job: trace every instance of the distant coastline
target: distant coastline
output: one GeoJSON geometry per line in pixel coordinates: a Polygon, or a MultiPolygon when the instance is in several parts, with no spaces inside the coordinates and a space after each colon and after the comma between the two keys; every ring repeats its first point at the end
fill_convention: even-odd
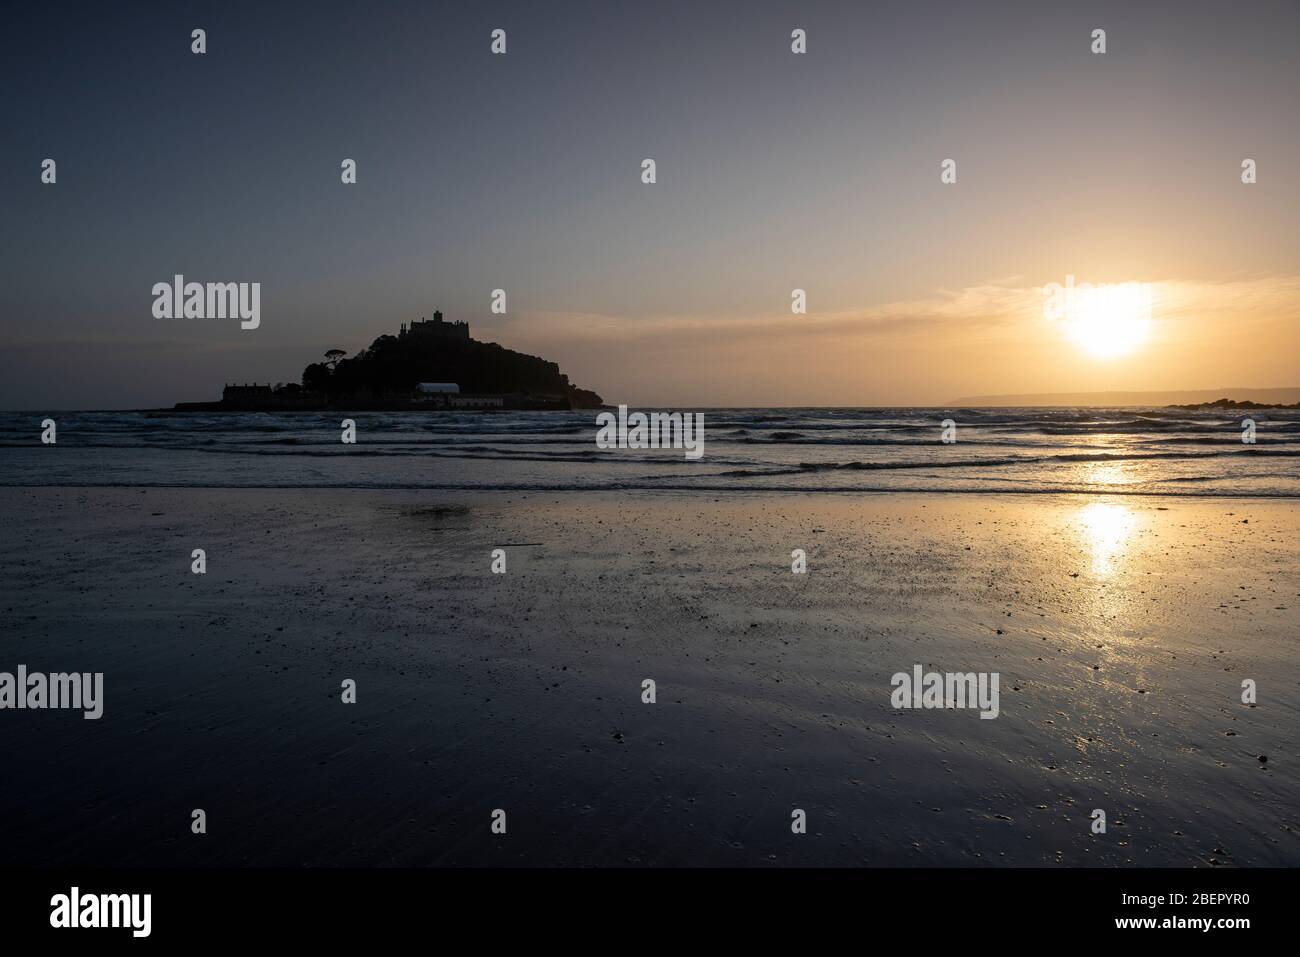
{"type": "Polygon", "coordinates": [[[1210,390],[1125,391],[991,395],[968,396],[954,399],[949,407],[989,408],[1004,407],[1087,407],[1108,408],[1127,407],[1214,408],[1295,408],[1300,401],[1300,386],[1259,389],[1230,387],[1210,390]]]}
{"type": "Polygon", "coordinates": [[[1190,410],[1213,409],[1300,409],[1300,402],[1290,404],[1268,403],[1263,403],[1246,400],[1242,401],[1222,398],[1214,401],[1191,404],[1175,404],[1167,407],[1190,410]]]}

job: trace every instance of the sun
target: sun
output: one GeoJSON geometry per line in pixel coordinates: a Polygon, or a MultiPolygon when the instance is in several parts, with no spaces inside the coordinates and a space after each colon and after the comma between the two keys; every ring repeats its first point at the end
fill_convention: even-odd
{"type": "Polygon", "coordinates": [[[1150,332],[1150,293],[1147,286],[1136,282],[1078,288],[1064,318],[1067,338],[1088,356],[1098,359],[1116,359],[1132,354],[1146,342],[1150,332]]]}

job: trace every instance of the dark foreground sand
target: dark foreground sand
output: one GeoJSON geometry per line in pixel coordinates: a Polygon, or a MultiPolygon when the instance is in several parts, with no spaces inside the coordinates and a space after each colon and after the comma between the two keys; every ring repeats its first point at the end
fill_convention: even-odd
{"type": "Polygon", "coordinates": [[[105,717],[93,722],[71,712],[0,711],[0,864],[385,865],[1294,865],[1299,864],[1300,517],[1291,502],[1025,496],[487,495],[404,491],[6,488],[0,510],[0,669],[105,671],[105,717]],[[893,711],[888,678],[917,664],[937,670],[1001,673],[1001,716],[982,721],[975,710],[893,711]],[[190,574],[190,550],[207,549],[208,575],[190,574]],[[791,575],[790,551],[807,549],[809,574],[791,575]],[[492,548],[506,547],[508,574],[490,574],[492,548]],[[191,809],[207,810],[209,833],[190,834],[191,809]],[[1258,681],[1258,707],[1240,703],[1244,678],[1258,681]],[[359,682],[358,704],[339,702],[343,678],[359,682]],[[507,835],[489,833],[492,809],[507,810],[507,835]],[[791,809],[807,811],[808,834],[791,834],[791,809]],[[1107,811],[1108,833],[1090,833],[1092,809],[1107,811]],[[658,703],[641,703],[642,679],[657,681],[658,703]]]}

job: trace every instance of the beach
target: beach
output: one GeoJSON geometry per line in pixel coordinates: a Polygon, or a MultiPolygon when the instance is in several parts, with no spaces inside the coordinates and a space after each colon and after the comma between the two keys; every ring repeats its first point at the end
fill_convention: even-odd
{"type": "Polygon", "coordinates": [[[1247,497],[506,490],[502,489],[7,487],[0,509],[0,670],[103,672],[103,718],[89,722],[73,711],[0,711],[0,743],[8,765],[0,797],[0,862],[11,865],[987,866],[1272,866],[1300,864],[1297,811],[1300,518],[1290,500],[1247,497]],[[993,721],[970,709],[903,710],[891,706],[891,676],[915,667],[1000,675],[1000,711],[993,721]],[[806,811],[807,834],[791,833],[793,810],[806,811]],[[207,833],[191,833],[192,810],[205,810],[207,833]],[[193,549],[205,550],[206,574],[191,573],[193,549]],[[506,811],[506,834],[490,831],[494,810],[506,811]],[[807,573],[791,573],[795,548],[806,553],[807,573]],[[1257,703],[1242,703],[1245,679],[1257,682],[1257,703]],[[343,680],[356,681],[356,703],[342,703],[343,680]],[[493,573],[493,549],[504,550],[505,573],[493,573]],[[1092,832],[1095,809],[1105,811],[1106,832],[1092,832]],[[643,703],[644,680],[655,682],[656,702],[643,703]]]}

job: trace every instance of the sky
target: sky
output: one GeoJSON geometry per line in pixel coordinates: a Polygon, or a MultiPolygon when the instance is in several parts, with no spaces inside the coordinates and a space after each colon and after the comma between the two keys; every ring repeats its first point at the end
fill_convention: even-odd
{"type": "Polygon", "coordinates": [[[1300,122],[1300,5],[1285,2],[1173,3],[528,2],[224,3],[9,4],[0,15],[0,409],[137,408],[216,399],[225,381],[292,382],[328,348],[354,351],[435,309],[470,324],[473,337],[545,357],[609,402],[648,406],[934,405],[971,394],[1300,386],[1300,122]],[[1091,339],[1044,313],[1045,285],[1141,283],[1151,299],[1140,342],[1120,356],[1105,346],[1120,315],[1099,316],[1091,339]],[[228,319],[156,319],[151,288],[179,273],[192,281],[261,282],[261,324],[251,331],[228,319]],[[206,29],[207,53],[191,53],[192,29],[206,29]],[[493,29],[506,30],[507,54],[491,54],[493,29]],[[340,163],[356,159],[357,183],[340,182],[340,163]],[[790,52],[794,28],[807,31],[807,53],[790,52]],[[791,313],[793,289],[806,290],[807,314],[791,313]],[[57,161],[57,183],[41,183],[43,159],[57,161]],[[496,288],[507,291],[506,315],[489,310],[496,288]],[[657,182],[642,183],[642,159],[655,159],[657,182]],[[956,183],[940,182],[943,160],[956,160],[956,183]],[[1240,181],[1245,158],[1256,161],[1257,183],[1240,181]],[[1095,28],[1106,30],[1106,53],[1091,52],[1095,28]]]}

